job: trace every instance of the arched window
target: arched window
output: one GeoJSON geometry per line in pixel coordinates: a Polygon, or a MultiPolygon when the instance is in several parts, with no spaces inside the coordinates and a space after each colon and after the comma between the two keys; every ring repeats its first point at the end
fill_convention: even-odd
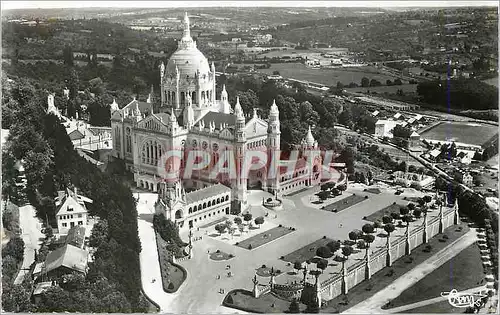
{"type": "Polygon", "coordinates": [[[229,195],[227,195],[226,194],[225,201],[228,201],[229,199],[229,195]]]}
{"type": "Polygon", "coordinates": [[[194,90],[191,95],[192,101],[193,104],[197,104],[198,103],[196,97],[196,93],[194,90]]]}
{"type": "Polygon", "coordinates": [[[188,213],[192,213],[192,207],[190,207],[188,211],[188,213]]]}
{"type": "Polygon", "coordinates": [[[201,97],[202,101],[205,101],[205,91],[202,91],[201,93],[201,97]]]}
{"type": "Polygon", "coordinates": [[[211,207],[211,201],[208,201],[208,207],[211,207]]]}
{"type": "Polygon", "coordinates": [[[217,203],[218,205],[221,201],[221,199],[219,198],[217,198],[217,203]]]}
{"type": "Polygon", "coordinates": [[[181,92],[181,105],[184,105],[185,103],[185,93],[183,92],[181,92]]]}
{"type": "Polygon", "coordinates": [[[203,209],[207,208],[206,207],[206,203],[203,203],[203,209]]]}

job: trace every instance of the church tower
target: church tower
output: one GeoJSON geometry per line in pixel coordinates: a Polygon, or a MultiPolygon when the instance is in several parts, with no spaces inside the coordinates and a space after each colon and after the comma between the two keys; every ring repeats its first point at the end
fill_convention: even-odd
{"type": "Polygon", "coordinates": [[[244,160],[246,153],[246,144],[245,121],[245,116],[239,101],[239,97],[237,97],[234,112],[235,117],[236,115],[235,136],[235,143],[234,154],[236,162],[236,173],[237,171],[236,185],[233,185],[233,189],[234,203],[233,208],[239,212],[247,208],[247,179],[248,175],[244,169],[244,160]]]}
{"type": "Polygon", "coordinates": [[[230,114],[230,104],[228,100],[228,94],[226,90],[225,85],[223,85],[223,88],[221,94],[221,98],[220,100],[222,104],[222,112],[225,114],[230,114]]]}
{"type": "Polygon", "coordinates": [[[268,129],[267,142],[268,156],[270,159],[268,182],[269,191],[274,194],[279,190],[279,174],[280,148],[280,131],[279,110],[274,100],[271,106],[269,116],[268,129]]]}

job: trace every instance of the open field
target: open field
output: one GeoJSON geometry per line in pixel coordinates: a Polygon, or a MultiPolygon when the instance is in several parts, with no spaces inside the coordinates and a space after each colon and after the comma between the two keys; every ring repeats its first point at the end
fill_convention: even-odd
{"type": "Polygon", "coordinates": [[[281,76],[294,79],[319,83],[329,86],[336,85],[338,81],[346,85],[352,82],[360,84],[362,78],[366,77],[370,79],[375,79],[383,83],[385,83],[388,78],[392,81],[396,78],[386,74],[382,74],[379,70],[374,67],[370,66],[355,68],[323,69],[316,69],[307,67],[303,64],[299,63],[281,63],[279,64],[272,64],[271,68],[267,69],[260,69],[257,71],[268,74],[272,74],[275,71],[279,71],[281,76]]]}
{"type": "Polygon", "coordinates": [[[243,241],[238,243],[237,246],[247,249],[254,249],[265,244],[277,239],[290,233],[294,231],[288,228],[279,226],[274,228],[273,228],[264,232],[253,236],[243,241]],[[251,245],[251,248],[248,247],[251,245]]]}
{"type": "Polygon", "coordinates": [[[443,122],[422,133],[421,135],[423,139],[428,139],[442,141],[451,141],[469,144],[479,145],[483,145],[498,133],[498,127],[484,124],[461,122],[443,122]]]}
{"type": "Polygon", "coordinates": [[[324,246],[328,243],[333,240],[328,238],[323,238],[315,241],[284,256],[283,260],[289,262],[294,263],[298,261],[302,263],[316,256],[316,252],[317,248],[324,246]]]}
{"type": "Polygon", "coordinates": [[[479,286],[484,278],[482,265],[479,248],[476,244],[472,244],[457,255],[409,288],[404,291],[395,299],[390,302],[391,308],[414,303],[428,299],[439,297],[442,292],[448,292],[454,289],[461,291],[473,288],[479,286]]]}
{"type": "Polygon", "coordinates": [[[366,195],[358,195],[354,194],[352,195],[347,197],[330,204],[326,206],[322,207],[322,210],[335,212],[339,212],[344,210],[361,202],[368,199],[366,195]]]}

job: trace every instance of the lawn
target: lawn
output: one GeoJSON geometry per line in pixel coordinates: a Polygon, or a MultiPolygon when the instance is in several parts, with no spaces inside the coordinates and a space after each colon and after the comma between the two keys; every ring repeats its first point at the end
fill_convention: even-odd
{"type": "Polygon", "coordinates": [[[442,301],[427,305],[419,307],[412,309],[406,310],[400,313],[430,313],[432,314],[437,313],[441,314],[442,313],[463,313],[465,309],[463,308],[458,308],[453,306],[449,303],[447,299],[443,300],[445,301],[442,301]]]}
{"type": "Polygon", "coordinates": [[[379,220],[381,221],[383,216],[385,215],[389,215],[394,212],[395,212],[399,213],[400,209],[402,206],[398,204],[392,204],[364,218],[364,220],[372,222],[379,220]]]}
{"type": "MultiPolygon", "coordinates": [[[[285,313],[289,308],[290,302],[279,298],[271,294],[266,294],[262,295],[258,298],[253,298],[252,292],[244,290],[233,290],[226,295],[223,302],[224,306],[233,308],[253,313],[285,313]]],[[[299,306],[302,311],[306,309],[306,305],[299,302],[299,306]]]]}
{"type": "Polygon", "coordinates": [[[171,259],[172,253],[166,249],[167,244],[161,237],[158,233],[156,234],[158,253],[159,257],[160,269],[162,278],[163,290],[168,293],[173,293],[177,291],[187,277],[187,273],[185,269],[179,265],[171,263],[171,259]]]}
{"type": "Polygon", "coordinates": [[[292,263],[292,264],[298,261],[302,263],[313,258],[316,254],[317,248],[324,246],[328,243],[332,241],[332,239],[326,238],[321,238],[311,243],[284,256],[282,260],[292,263]]]}
{"type": "Polygon", "coordinates": [[[484,278],[482,263],[480,256],[479,248],[476,244],[472,244],[457,255],[416,283],[416,284],[402,292],[399,296],[390,302],[390,308],[397,307],[418,302],[427,299],[439,297],[441,292],[448,292],[454,289],[460,291],[480,286],[484,278]]]}
{"type": "Polygon", "coordinates": [[[368,199],[368,196],[364,195],[358,195],[354,194],[352,195],[332,203],[328,205],[321,208],[322,210],[334,212],[339,212],[368,199]]]}
{"type": "Polygon", "coordinates": [[[428,252],[423,251],[427,244],[423,244],[412,250],[412,254],[407,257],[403,257],[394,262],[391,267],[385,267],[381,270],[373,275],[369,281],[364,281],[349,290],[347,297],[349,303],[345,304],[344,301],[345,298],[342,294],[327,302],[327,306],[321,309],[320,313],[337,313],[342,312],[355,305],[371,297],[381,290],[385,288],[397,279],[442,249],[455,240],[469,231],[468,223],[462,223],[458,226],[452,226],[445,230],[445,234],[450,238],[445,242],[439,242],[439,236],[430,239],[428,244],[432,246],[432,250],[428,252]],[[409,263],[408,257],[412,257],[413,261],[409,263]],[[457,229],[460,226],[462,230],[457,229]]]}
{"type": "Polygon", "coordinates": [[[498,127],[483,124],[463,122],[443,122],[422,133],[422,139],[428,139],[442,141],[451,141],[469,144],[482,145],[489,141],[493,137],[498,134],[498,127]]]}
{"type": "Polygon", "coordinates": [[[279,226],[253,236],[240,242],[235,244],[240,247],[251,250],[277,239],[294,231],[295,230],[285,227],[279,226]]]}
{"type": "Polygon", "coordinates": [[[230,254],[228,254],[219,250],[216,251],[211,253],[210,254],[210,259],[217,261],[228,260],[234,257],[234,255],[230,254]]]}
{"type": "Polygon", "coordinates": [[[281,76],[285,78],[289,78],[323,84],[327,86],[331,86],[336,85],[339,81],[345,85],[347,85],[352,82],[360,84],[362,78],[366,77],[370,79],[375,79],[385,84],[387,79],[393,81],[395,77],[382,73],[376,68],[371,66],[330,69],[316,69],[307,67],[303,64],[299,63],[280,63],[276,64],[272,64],[271,68],[267,69],[258,69],[257,71],[262,73],[271,74],[275,71],[279,71],[281,76]]]}

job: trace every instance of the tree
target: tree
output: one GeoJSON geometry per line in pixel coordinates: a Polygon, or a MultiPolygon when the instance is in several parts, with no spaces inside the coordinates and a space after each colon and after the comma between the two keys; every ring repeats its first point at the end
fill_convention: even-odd
{"type": "Polygon", "coordinates": [[[324,258],[329,258],[333,256],[333,254],[329,248],[325,246],[321,246],[323,247],[319,247],[316,252],[316,255],[321,257],[324,258]]]}
{"type": "Polygon", "coordinates": [[[9,240],[9,241],[2,251],[2,258],[9,256],[13,257],[15,260],[19,262],[23,260],[24,254],[24,247],[25,245],[23,240],[19,237],[15,237],[9,240]]]}
{"type": "Polygon", "coordinates": [[[322,190],[323,191],[318,192],[318,194],[317,194],[321,201],[322,202],[327,199],[328,199],[329,195],[330,197],[330,192],[322,190]]]}
{"type": "Polygon", "coordinates": [[[254,221],[257,226],[258,224],[259,229],[260,227],[260,225],[264,223],[264,218],[261,216],[258,217],[254,220],[256,221],[254,221]]]}
{"type": "Polygon", "coordinates": [[[400,207],[400,214],[403,216],[408,214],[409,212],[409,208],[404,206],[402,207],[400,207]]]}
{"type": "Polygon", "coordinates": [[[226,229],[226,225],[224,224],[216,224],[215,228],[217,232],[218,230],[220,236],[221,235],[223,234],[226,229]]]}
{"type": "Polygon", "coordinates": [[[404,83],[402,83],[401,79],[398,78],[394,80],[394,85],[401,85],[404,83]]]}
{"type": "Polygon", "coordinates": [[[393,84],[393,82],[391,80],[387,79],[386,82],[387,87],[388,86],[392,86],[393,84]]]}
{"type": "Polygon", "coordinates": [[[273,73],[273,75],[280,75],[280,72],[278,70],[274,70],[273,73]]]}
{"type": "Polygon", "coordinates": [[[332,253],[332,254],[336,252],[336,251],[340,249],[341,245],[339,241],[332,241],[328,243],[325,245],[329,248],[332,253]]]}
{"type": "Polygon", "coordinates": [[[385,215],[382,218],[383,225],[384,224],[388,224],[393,222],[393,218],[391,216],[385,215]]]}
{"type": "Polygon", "coordinates": [[[328,265],[328,261],[324,259],[322,259],[318,261],[316,265],[318,269],[322,270],[322,272],[326,269],[328,265]]]}
{"type": "Polygon", "coordinates": [[[371,224],[368,223],[363,225],[362,230],[364,233],[369,234],[374,233],[374,226],[371,224]]]}
{"type": "Polygon", "coordinates": [[[344,84],[342,84],[339,80],[336,85],[337,90],[342,90],[344,88],[344,84]]]}
{"type": "Polygon", "coordinates": [[[415,208],[415,204],[411,203],[410,202],[407,206],[410,211],[413,211],[415,208]]]}
{"type": "Polygon", "coordinates": [[[427,195],[426,194],[423,198],[423,200],[425,203],[426,204],[432,201],[432,200],[431,196],[427,195]]]}
{"type": "Polygon", "coordinates": [[[252,220],[252,214],[250,213],[245,213],[243,216],[244,221],[247,222],[248,225],[248,222],[252,220]]]}
{"type": "Polygon", "coordinates": [[[235,217],[234,222],[236,223],[234,224],[241,225],[242,223],[242,219],[239,217],[235,217]]]}
{"type": "Polygon", "coordinates": [[[303,269],[302,268],[302,263],[299,261],[295,261],[294,264],[294,269],[299,270],[303,269]]]}
{"type": "Polygon", "coordinates": [[[395,231],[395,226],[391,223],[389,223],[384,226],[384,229],[387,234],[388,241],[389,243],[390,234],[395,231]]]}
{"type": "Polygon", "coordinates": [[[296,298],[293,298],[290,304],[288,311],[288,313],[300,313],[300,308],[296,298]]]}
{"type": "Polygon", "coordinates": [[[357,231],[353,231],[349,232],[348,236],[351,241],[355,242],[359,237],[359,232],[357,231]]]}
{"type": "Polygon", "coordinates": [[[66,45],[63,50],[63,56],[64,64],[71,67],[74,65],[73,58],[73,51],[71,46],[70,45],[66,45]]]}
{"type": "Polygon", "coordinates": [[[109,236],[108,225],[106,220],[99,220],[93,227],[89,240],[89,244],[91,247],[98,248],[103,242],[107,242],[109,236]]]}
{"type": "Polygon", "coordinates": [[[416,218],[420,218],[422,213],[422,210],[418,209],[414,209],[416,210],[413,210],[413,214],[416,218]]]}
{"type": "Polygon", "coordinates": [[[361,86],[364,87],[369,87],[370,85],[370,81],[367,77],[363,77],[361,80],[361,86]]]}

